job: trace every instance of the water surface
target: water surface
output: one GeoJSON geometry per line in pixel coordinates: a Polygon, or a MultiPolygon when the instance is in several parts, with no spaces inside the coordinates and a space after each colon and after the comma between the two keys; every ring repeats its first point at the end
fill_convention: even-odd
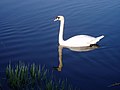
{"type": "Polygon", "coordinates": [[[3,74],[5,70],[6,65],[11,61],[15,65],[18,61],[22,61],[26,63],[35,63],[47,66],[52,71],[54,66],[58,66],[59,63],[58,42],[59,22],[53,22],[54,18],[58,15],[63,15],[65,18],[65,23],[64,38],[65,40],[74,35],[79,34],[85,34],[89,35],[96,36],[104,35],[106,37],[99,42],[100,48],[91,51],[85,52],[76,52],[71,50],[67,48],[62,48],[62,60],[63,66],[61,72],[55,71],[59,77],[63,78],[67,77],[74,86],[80,87],[81,90],[119,90],[120,86],[107,87],[110,85],[115,83],[120,82],[120,54],[119,56],[120,50],[120,38],[119,40],[120,32],[120,0],[109,1],[111,0],[99,0],[101,1],[93,0],[70,0],[72,1],[66,0],[28,0],[1,0],[0,5],[0,76],[4,76],[3,74]]]}

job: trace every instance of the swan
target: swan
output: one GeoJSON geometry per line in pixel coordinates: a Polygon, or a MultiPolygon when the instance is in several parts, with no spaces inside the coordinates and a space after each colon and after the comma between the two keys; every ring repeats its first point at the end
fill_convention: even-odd
{"type": "Polygon", "coordinates": [[[66,40],[63,40],[63,36],[64,22],[64,16],[57,16],[54,21],[60,21],[60,25],[59,36],[59,45],[65,46],[68,47],[81,47],[90,46],[95,44],[101,39],[105,36],[103,35],[102,35],[98,37],[94,37],[87,35],[77,35],[70,38],[66,40]]]}

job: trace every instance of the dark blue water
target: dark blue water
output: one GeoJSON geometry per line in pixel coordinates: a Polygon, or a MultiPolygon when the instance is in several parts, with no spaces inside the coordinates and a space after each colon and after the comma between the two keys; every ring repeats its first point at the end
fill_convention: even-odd
{"type": "Polygon", "coordinates": [[[10,61],[14,64],[18,62],[18,61],[22,61],[26,63],[35,63],[47,66],[51,71],[53,66],[57,66],[59,64],[58,41],[59,23],[52,20],[58,15],[63,15],[65,18],[65,22],[64,39],[66,39],[77,34],[85,34],[95,36],[103,35],[106,37],[99,42],[100,48],[87,52],[77,52],[64,48],[62,51],[62,59],[63,67],[59,73],[60,77],[67,77],[70,82],[75,86],[80,87],[81,90],[120,90],[120,86],[108,87],[112,84],[116,83],[120,83],[120,0],[70,0],[72,1],[66,0],[9,0],[1,0],[0,3],[0,71],[1,77],[4,72],[6,66],[10,61]]]}

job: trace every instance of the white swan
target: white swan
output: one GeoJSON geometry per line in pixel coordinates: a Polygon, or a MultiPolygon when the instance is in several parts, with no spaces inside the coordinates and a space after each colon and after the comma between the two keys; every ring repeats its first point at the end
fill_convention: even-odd
{"type": "Polygon", "coordinates": [[[63,46],[72,47],[81,47],[90,46],[97,43],[98,41],[104,37],[103,35],[98,37],[94,37],[86,35],[77,35],[70,38],[66,40],[63,40],[63,36],[64,22],[64,17],[62,16],[57,16],[55,20],[54,21],[60,20],[58,21],[60,21],[60,25],[59,38],[59,44],[63,46]]]}

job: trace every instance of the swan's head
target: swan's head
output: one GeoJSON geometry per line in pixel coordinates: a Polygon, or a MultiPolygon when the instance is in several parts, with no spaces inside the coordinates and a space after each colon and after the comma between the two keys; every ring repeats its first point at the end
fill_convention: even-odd
{"type": "Polygon", "coordinates": [[[57,16],[54,21],[59,21],[57,20],[61,21],[65,19],[64,18],[63,16],[57,16]]]}

